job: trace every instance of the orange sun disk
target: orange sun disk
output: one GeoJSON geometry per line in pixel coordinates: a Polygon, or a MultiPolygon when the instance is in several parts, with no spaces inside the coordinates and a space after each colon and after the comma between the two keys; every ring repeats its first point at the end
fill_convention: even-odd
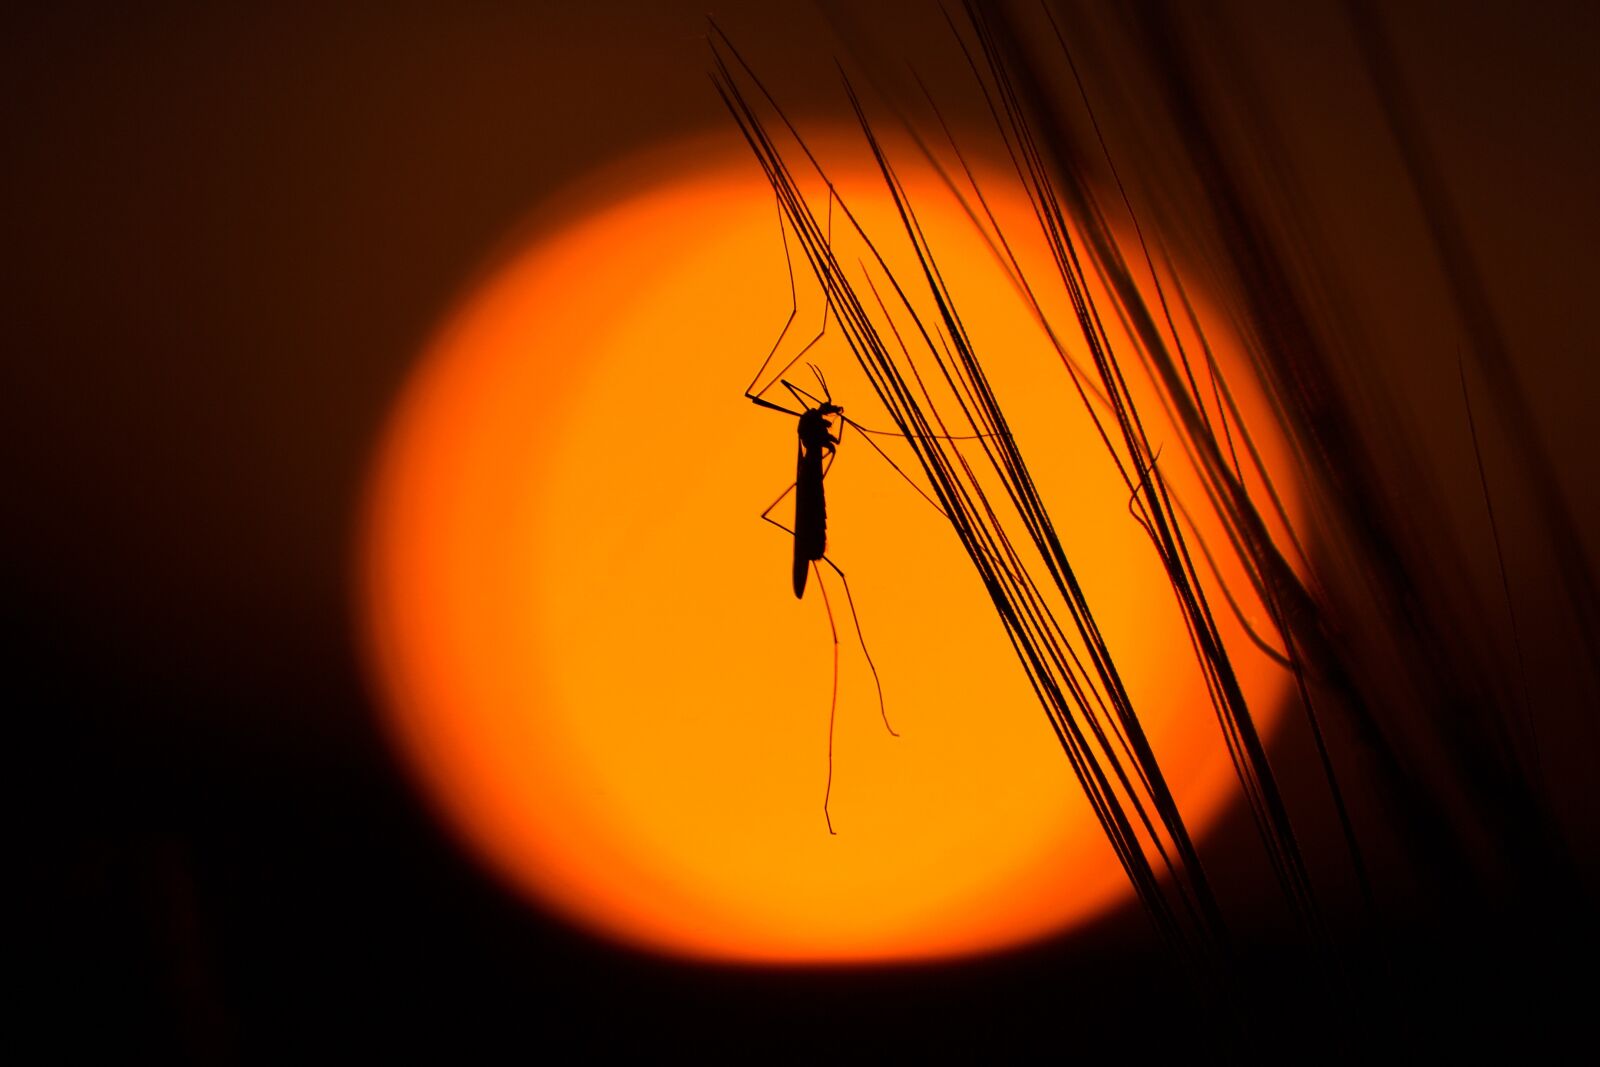
{"type": "MultiPolygon", "coordinates": [[[[933,959],[996,950],[1062,931],[1126,899],[1130,892],[986,596],[947,523],[854,434],[847,432],[827,481],[830,554],[846,571],[898,739],[883,730],[873,683],[833,573],[823,569],[841,636],[830,837],[822,813],[833,650],[818,588],[797,602],[790,589],[789,538],[756,516],[794,478],[795,424],[740,397],[789,312],[790,296],[773,197],[750,157],[720,141],[690,144],[612,169],[607,194],[553,213],[470,290],[433,337],[398,401],[376,457],[362,533],[360,600],[369,659],[396,744],[445,822],[491,868],[548,910],[637,948],[704,959],[794,964],[933,959]]],[[[922,168],[901,174],[1045,497],[1191,828],[1203,829],[1236,794],[1226,752],[1172,594],[1059,359],[955,200],[922,168]]],[[[919,278],[864,150],[842,140],[834,181],[903,279],[919,278]]],[[[869,426],[889,426],[834,323],[812,354],[848,415],[869,426]]],[[[1285,692],[1285,678],[1252,650],[1237,661],[1245,691],[1268,726],[1285,692]]],[[[816,332],[824,301],[795,251],[799,312],[784,359],[816,332]]],[[[1000,176],[985,184],[1012,237],[1029,232],[1028,204],[1000,176]]],[[[1153,399],[1144,406],[1153,441],[1180,452],[1153,399]]],[[[835,215],[834,236],[841,263],[866,257],[835,215]]],[[[1224,367],[1242,367],[1236,344],[1207,322],[1224,367]]],[[[1282,448],[1256,418],[1257,441],[1281,471],[1282,448]]],[[[1053,276],[1038,252],[1023,254],[1036,282],[1053,276]]],[[[884,440],[904,470],[917,471],[905,444],[884,440]]],[[[1202,511],[1197,484],[1172,481],[1202,511]]],[[[1064,303],[1049,311],[1058,330],[1071,321],[1064,303]]],[[[1237,567],[1223,569],[1236,590],[1247,588],[1237,567]]]]}

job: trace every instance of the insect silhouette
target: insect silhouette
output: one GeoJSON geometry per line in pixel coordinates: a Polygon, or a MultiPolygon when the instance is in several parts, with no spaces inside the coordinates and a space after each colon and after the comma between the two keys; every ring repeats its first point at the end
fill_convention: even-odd
{"type": "Polygon", "coordinates": [[[799,417],[796,483],[796,504],[792,580],[796,598],[803,597],[808,568],[826,556],[826,507],[823,483],[824,474],[823,455],[828,456],[830,464],[840,440],[832,434],[828,418],[833,415],[843,416],[843,408],[833,403],[821,373],[813,366],[823,387],[825,400],[816,407],[805,410],[799,417]]]}
{"type": "Polygon", "coordinates": [[[795,526],[790,532],[793,538],[792,585],[797,598],[803,598],[809,572],[819,560],[839,570],[826,556],[826,506],[823,480],[841,441],[834,433],[830,419],[843,416],[844,408],[834,403],[819,369],[810,365],[825,394],[821,401],[786,380],[780,382],[805,409],[797,412],[755,396],[749,397],[757,404],[798,418],[798,440],[795,482],[761,516],[771,522],[769,514],[791,489],[795,496],[795,526]]]}
{"type": "MultiPolygon", "coordinates": [[[[881,720],[891,736],[899,737],[887,718],[881,680],[866,643],[845,571],[827,555],[827,517],[824,485],[846,427],[853,428],[892,469],[938,513],[948,519],[944,510],[870,436],[907,437],[892,431],[870,429],[845,416],[844,407],[834,401],[823,374],[815,364],[807,363],[823,393],[820,398],[782,377],[825,337],[832,301],[826,294],[820,331],[773,375],[766,374],[798,314],[793,265],[780,201],[779,220],[791,293],[791,312],[772,349],[745,390],[744,397],[759,406],[797,419],[796,479],[761,514],[761,518],[790,534],[793,540],[791,579],[796,598],[803,598],[809,574],[816,573],[816,585],[822,594],[833,640],[833,681],[828,730],[828,775],[823,807],[830,834],[834,832],[828,807],[833,773],[833,736],[838,694],[838,631],[819,564],[825,564],[839,577],[860,645],[876,684],[881,720]],[[792,529],[770,515],[792,491],[795,497],[795,524],[792,529]],[[764,394],[779,385],[789,392],[799,411],[767,399],[764,394]]],[[[951,441],[972,440],[997,435],[980,433],[967,436],[927,435],[927,439],[951,441]]],[[[833,193],[830,189],[826,246],[831,243],[833,193]]]]}
{"type": "Polygon", "coordinates": [[[763,388],[756,388],[776,355],[797,314],[793,267],[780,209],[780,233],[783,239],[791,293],[791,313],[770,352],[743,395],[757,405],[798,419],[796,478],[761,514],[761,518],[790,534],[793,542],[791,581],[796,598],[803,598],[809,573],[814,571],[824,603],[833,643],[833,676],[828,729],[828,771],[822,807],[830,835],[835,833],[829,809],[833,771],[833,739],[838,693],[838,630],[819,565],[825,563],[837,575],[844,590],[858,639],[875,682],[882,721],[890,734],[899,737],[887,718],[881,682],[867,646],[845,572],[826,553],[827,522],[824,480],[842,442],[831,420],[838,420],[839,435],[845,425],[856,425],[844,416],[844,407],[834,402],[822,372],[813,364],[808,364],[823,394],[821,399],[781,377],[824,337],[830,305],[825,302],[821,330],[763,388]],[[792,491],[795,499],[794,527],[788,527],[770,515],[792,491]],[[799,411],[766,399],[762,394],[780,383],[800,407],[799,411]]]}

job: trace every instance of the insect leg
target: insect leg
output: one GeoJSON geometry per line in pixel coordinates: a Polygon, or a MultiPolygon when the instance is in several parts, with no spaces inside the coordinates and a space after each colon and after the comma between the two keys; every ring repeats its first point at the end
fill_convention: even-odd
{"type": "MultiPolygon", "coordinates": [[[[827,777],[825,787],[823,810],[830,834],[836,834],[829,813],[829,803],[833,770],[833,738],[837,701],[838,679],[838,638],[836,626],[825,587],[822,583],[817,565],[814,561],[811,566],[817,574],[817,587],[821,589],[833,643],[833,677],[829,716],[827,750],[827,777]]],[[[760,514],[763,520],[779,528],[793,537],[794,531],[777,520],[770,517],[770,512],[796,487],[793,482],[760,514]]],[[[837,571],[837,567],[829,560],[829,564],[837,571]]],[[[850,593],[846,584],[847,598],[850,593]]],[[[876,670],[874,666],[873,671],[876,680],[876,670]]],[[[867,660],[871,665],[870,655],[867,660]]]]}
{"type": "Polygon", "coordinates": [[[791,312],[767,356],[746,389],[745,394],[746,398],[756,399],[765,391],[766,387],[751,393],[768,367],[797,315],[797,301],[792,263],[788,245],[787,234],[781,202],[775,192],[775,203],[777,207],[780,227],[780,236],[784,249],[789,285],[791,292],[791,312]]]}
{"type": "MultiPolygon", "coordinates": [[[[845,572],[830,558],[825,555],[821,560],[830,566],[840,578],[846,593],[847,601],[862,650],[874,678],[880,706],[880,716],[889,734],[896,737],[900,736],[891,726],[887,716],[880,678],[867,646],[845,572]]],[[[822,585],[819,574],[818,586],[822,585]]],[[[830,609],[830,624],[832,622],[830,609]]]]}
{"type": "MultiPolygon", "coordinates": [[[[942,506],[937,502],[890,457],[887,452],[867,435],[862,433],[862,439],[876,451],[902,479],[906,481],[920,496],[942,516],[949,518],[942,506]]],[[[861,427],[849,419],[841,418],[840,435],[842,439],[844,425],[854,427],[860,432],[861,427]]]]}
{"type": "MultiPolygon", "coordinates": [[[[797,362],[823,338],[831,306],[831,296],[825,291],[825,301],[821,325],[818,334],[814,337],[778,371],[757,388],[774,358],[797,314],[797,299],[792,261],[782,207],[780,200],[779,207],[780,235],[783,242],[791,296],[791,312],[783,328],[768,355],[745,390],[745,397],[763,406],[771,407],[789,414],[799,414],[777,406],[764,399],[764,394],[797,362]]],[[[828,235],[831,242],[832,193],[830,192],[828,220],[828,235]]]]}
{"type": "Polygon", "coordinates": [[[806,406],[809,399],[809,394],[805,394],[803,390],[798,389],[786,380],[782,380],[781,384],[801,403],[802,407],[806,406]]]}
{"type": "Polygon", "coordinates": [[[823,809],[826,823],[830,834],[836,834],[832,824],[829,809],[833,771],[833,745],[838,685],[838,653],[839,643],[837,631],[830,603],[817,564],[813,560],[812,567],[817,579],[816,584],[821,591],[831,631],[833,652],[833,677],[828,724],[827,745],[827,775],[824,796],[823,809]]]}
{"type": "MultiPolygon", "coordinates": [[[[854,604],[852,595],[846,575],[840,567],[825,554],[821,560],[827,563],[839,576],[844,587],[854,626],[857,632],[859,642],[866,660],[873,675],[880,706],[880,716],[890,735],[897,737],[901,736],[891,727],[886,714],[886,708],[879,675],[866,644],[863,631],[859,619],[859,614],[854,604]]],[[[824,478],[837,456],[835,451],[828,456],[823,471],[824,478]]],[[[819,574],[818,586],[822,587],[819,574]]],[[[832,620],[830,607],[829,612],[831,626],[832,620]]],[[[824,588],[824,596],[826,604],[826,594],[824,588]]]]}
{"type": "Polygon", "coordinates": [[[797,487],[797,483],[791,483],[779,496],[760,513],[760,518],[776,526],[793,537],[794,531],[776,520],[770,517],[770,512],[797,487]]]}

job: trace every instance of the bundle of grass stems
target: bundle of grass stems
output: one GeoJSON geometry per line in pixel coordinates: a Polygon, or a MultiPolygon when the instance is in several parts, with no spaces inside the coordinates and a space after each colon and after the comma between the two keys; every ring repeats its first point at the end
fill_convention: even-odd
{"type": "MultiPolygon", "coordinates": [[[[1384,450],[1337,382],[1337,353],[1291,280],[1296,267],[1239,181],[1187,82],[1195,76],[1161,17],[1136,21],[1185,158],[1204,194],[1225,277],[1246,317],[1249,360],[1298,463],[1315,529],[1303,537],[1290,520],[1223,371],[1195,322],[1190,295],[1123,184],[1063,25],[1045,8],[1030,23],[1048,46],[1024,48],[1018,17],[970,1],[948,24],[1000,140],[1011,175],[1030,203],[1054,270],[1031,278],[1011,259],[1013,283],[1035,309],[1047,289],[1071,309],[1071,321],[1044,324],[1104,453],[1076,461],[1112,463],[1182,618],[1258,839],[1296,933],[1302,999],[1318,1004],[1334,1044],[1406,1024],[1404,963],[1395,960],[1393,932],[1424,911],[1446,929],[1491,909],[1548,905],[1550,915],[1587,915],[1579,876],[1541,781],[1540,740],[1522,688],[1496,677],[1482,652],[1508,608],[1464,618],[1450,594],[1459,566],[1384,488],[1384,450]],[[1285,788],[1217,620],[1249,594],[1270,623],[1248,636],[1294,680],[1300,729],[1315,753],[1316,790],[1285,788]],[[1337,828],[1321,858],[1311,858],[1297,830],[1308,795],[1337,828]],[[1179,439],[1153,440],[1130,377],[1146,378],[1179,439]],[[1198,473],[1204,499],[1179,499],[1162,470],[1179,456],[1198,473]],[[1212,580],[1214,553],[1236,555],[1252,588],[1232,591],[1212,580]],[[1226,544],[1200,539],[1194,509],[1219,517],[1226,544]],[[1351,814],[1357,790],[1381,816],[1378,826],[1351,814]]],[[[1225,1047],[1250,1048],[1270,1026],[1251,1001],[1266,977],[1235,935],[1094,610],[1037,483],[943,273],[881,133],[891,121],[936,164],[932,141],[961,165],[944,173],[1003,260],[1008,244],[932,92],[925,98],[934,128],[918,130],[901,109],[868,104],[857,80],[841,72],[841,88],[903,225],[900,234],[866,233],[798,129],[730,40],[712,26],[713,80],[772,188],[785,226],[856,361],[920,468],[907,475],[954,530],[1125,876],[1225,1047]],[[887,239],[910,243],[918,269],[894,271],[877,249],[887,239]],[[868,252],[860,263],[836,258],[835,230],[848,231],[868,252]]],[[[1484,472],[1467,361],[1485,382],[1515,461],[1533,489],[1538,531],[1547,540],[1593,669],[1597,586],[1485,305],[1440,182],[1416,133],[1377,18],[1360,6],[1350,9],[1356,39],[1398,138],[1467,336],[1458,385],[1480,479],[1484,472]]],[[[1494,491],[1481,481],[1486,519],[1494,523],[1494,491]]]]}

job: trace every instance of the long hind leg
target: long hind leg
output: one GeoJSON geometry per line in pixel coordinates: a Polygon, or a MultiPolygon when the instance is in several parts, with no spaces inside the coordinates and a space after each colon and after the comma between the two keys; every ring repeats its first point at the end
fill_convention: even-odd
{"type": "MultiPolygon", "coordinates": [[[[814,560],[811,567],[816,574],[816,584],[822,595],[830,628],[833,650],[833,673],[827,739],[827,773],[823,809],[830,834],[836,833],[831,822],[829,803],[833,773],[833,743],[838,691],[838,653],[839,639],[830,601],[817,564],[814,560]]],[[[880,706],[880,717],[891,736],[900,736],[891,726],[887,717],[880,677],[867,647],[857,611],[846,575],[833,560],[825,556],[821,559],[838,574],[846,592],[847,601],[862,650],[873,676],[880,706]]],[[[795,532],[768,514],[795,488],[792,483],[761,513],[761,518],[793,537],[795,532]]]]}
{"type": "MultiPolygon", "coordinates": [[[[881,685],[881,679],[869,651],[859,619],[859,613],[855,605],[846,574],[832,559],[825,555],[821,558],[840,578],[846,592],[848,605],[861,649],[873,675],[880,706],[880,716],[888,732],[895,737],[899,736],[887,719],[886,708],[881,685]]],[[[793,537],[795,531],[770,516],[770,512],[797,486],[792,482],[760,515],[761,519],[773,525],[793,537]]],[[[831,626],[832,620],[830,608],[829,614],[831,626]]]]}
{"type": "Polygon", "coordinates": [[[811,567],[816,574],[817,586],[822,594],[829,623],[832,640],[833,676],[828,723],[827,742],[827,775],[824,794],[823,809],[826,823],[830,834],[836,834],[831,821],[829,806],[833,773],[833,746],[838,687],[838,658],[839,640],[829,600],[817,565],[814,560],[811,567]]]}
{"type": "MultiPolygon", "coordinates": [[[[845,572],[830,557],[824,556],[821,561],[828,564],[840,578],[846,592],[847,602],[863,653],[873,675],[880,705],[880,716],[886,729],[891,736],[900,736],[892,727],[887,718],[880,678],[865,641],[858,614],[845,572]]],[[[819,587],[821,585],[819,572],[819,587]]]]}

